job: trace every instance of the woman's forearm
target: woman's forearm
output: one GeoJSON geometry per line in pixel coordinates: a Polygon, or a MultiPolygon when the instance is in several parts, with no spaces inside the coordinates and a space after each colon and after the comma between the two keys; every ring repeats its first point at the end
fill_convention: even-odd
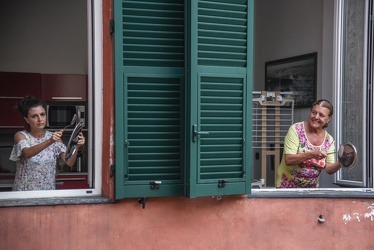
{"type": "Polygon", "coordinates": [[[326,171],[328,174],[332,174],[338,171],[341,167],[339,162],[337,161],[333,163],[326,163],[326,171]]]}
{"type": "MultiPolygon", "coordinates": [[[[73,167],[73,166],[75,163],[77,157],[78,151],[78,149],[76,149],[72,156],[66,161],[66,165],[70,166],[68,167],[73,167]]],[[[66,155],[65,156],[66,158],[66,155]]]]}
{"type": "Polygon", "coordinates": [[[313,151],[307,151],[309,152],[293,154],[289,154],[285,155],[285,161],[286,165],[290,166],[295,165],[297,165],[311,158],[313,158],[311,152],[313,151]]]}
{"type": "Polygon", "coordinates": [[[38,154],[49,146],[55,142],[53,141],[51,137],[50,139],[46,140],[41,143],[28,148],[26,148],[22,150],[22,154],[27,158],[30,158],[38,154]]]}
{"type": "Polygon", "coordinates": [[[285,157],[285,161],[286,165],[290,166],[293,165],[297,165],[304,162],[305,161],[311,159],[321,160],[322,159],[327,157],[326,153],[318,150],[311,150],[311,151],[296,153],[298,154],[286,154],[285,157]]]}

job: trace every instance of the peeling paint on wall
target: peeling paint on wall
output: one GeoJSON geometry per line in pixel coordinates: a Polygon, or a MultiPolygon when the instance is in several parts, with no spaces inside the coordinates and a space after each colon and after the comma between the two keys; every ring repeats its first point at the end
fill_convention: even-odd
{"type": "Polygon", "coordinates": [[[364,216],[365,220],[366,219],[370,218],[371,221],[374,221],[374,206],[373,206],[374,204],[373,204],[369,206],[368,205],[368,209],[372,209],[371,210],[369,213],[365,213],[364,216]]]}
{"type": "Polygon", "coordinates": [[[353,218],[348,214],[344,214],[343,216],[343,220],[345,223],[346,224],[353,218]]]}
{"type": "Polygon", "coordinates": [[[343,216],[343,220],[345,224],[353,220],[357,220],[357,222],[361,222],[361,218],[366,219],[370,219],[370,221],[374,221],[374,203],[367,207],[367,210],[369,210],[369,212],[362,213],[356,212],[354,212],[350,214],[344,214],[343,216]]]}

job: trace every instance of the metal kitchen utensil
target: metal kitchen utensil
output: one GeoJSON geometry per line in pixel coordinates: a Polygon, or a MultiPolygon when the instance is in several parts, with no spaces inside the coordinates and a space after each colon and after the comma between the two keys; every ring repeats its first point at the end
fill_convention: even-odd
{"type": "Polygon", "coordinates": [[[341,144],[338,151],[331,152],[327,153],[327,155],[331,154],[338,153],[338,160],[343,167],[351,167],[355,165],[356,164],[357,152],[357,151],[355,147],[352,143],[344,143],[346,144],[341,144]]]}
{"type": "Polygon", "coordinates": [[[334,154],[338,152],[342,153],[344,149],[344,145],[343,147],[344,144],[342,144],[339,146],[339,150],[337,151],[335,151],[327,153],[327,155],[334,154]]]}
{"type": "Polygon", "coordinates": [[[71,135],[67,145],[67,149],[66,154],[65,161],[68,161],[75,152],[77,150],[77,146],[76,145],[78,141],[77,137],[80,132],[82,131],[84,124],[83,122],[79,122],[75,127],[71,135]]]}
{"type": "Polygon", "coordinates": [[[77,119],[77,114],[74,114],[73,118],[72,119],[70,124],[63,128],[64,131],[65,129],[74,125],[77,119]]]}
{"type": "Polygon", "coordinates": [[[355,147],[352,143],[346,143],[339,146],[338,155],[338,160],[343,167],[349,167],[347,168],[354,166],[356,163],[357,155],[357,151],[355,147]]]}

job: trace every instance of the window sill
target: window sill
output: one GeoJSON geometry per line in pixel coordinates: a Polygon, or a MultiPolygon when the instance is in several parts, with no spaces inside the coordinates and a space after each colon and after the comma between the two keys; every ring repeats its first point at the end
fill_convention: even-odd
{"type": "Polygon", "coordinates": [[[12,199],[0,200],[0,207],[10,207],[31,206],[44,206],[67,205],[71,205],[94,204],[105,204],[114,202],[110,199],[105,197],[99,197],[101,196],[96,197],[90,196],[92,197],[72,197],[66,198],[62,197],[48,198],[39,198],[17,199],[12,199]]]}
{"type": "MultiPolygon", "coordinates": [[[[251,194],[247,195],[247,198],[374,198],[374,189],[362,188],[340,189],[320,189],[252,189],[251,194]]],[[[38,198],[6,199],[0,200],[0,207],[15,207],[38,206],[74,205],[95,204],[106,204],[113,203],[116,202],[106,197],[96,196],[82,197],[60,197],[38,198]]]]}
{"type": "Polygon", "coordinates": [[[340,188],[334,189],[326,189],[318,188],[316,189],[252,189],[251,194],[247,195],[248,198],[374,198],[374,189],[366,188],[354,188],[344,189],[340,188]]]}

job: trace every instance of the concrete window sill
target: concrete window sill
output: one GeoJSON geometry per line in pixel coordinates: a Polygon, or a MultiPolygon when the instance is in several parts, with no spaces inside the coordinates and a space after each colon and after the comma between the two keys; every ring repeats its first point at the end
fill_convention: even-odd
{"type": "Polygon", "coordinates": [[[0,207],[10,207],[31,206],[46,206],[65,205],[69,205],[92,204],[105,204],[114,202],[109,198],[103,197],[97,196],[99,197],[82,197],[60,198],[57,197],[53,198],[41,198],[19,199],[14,199],[0,200],[0,207]]]}
{"type": "Polygon", "coordinates": [[[374,198],[374,189],[364,188],[350,188],[344,189],[340,188],[332,189],[327,189],[317,188],[315,189],[252,189],[251,194],[248,195],[248,198],[374,198]]]}

